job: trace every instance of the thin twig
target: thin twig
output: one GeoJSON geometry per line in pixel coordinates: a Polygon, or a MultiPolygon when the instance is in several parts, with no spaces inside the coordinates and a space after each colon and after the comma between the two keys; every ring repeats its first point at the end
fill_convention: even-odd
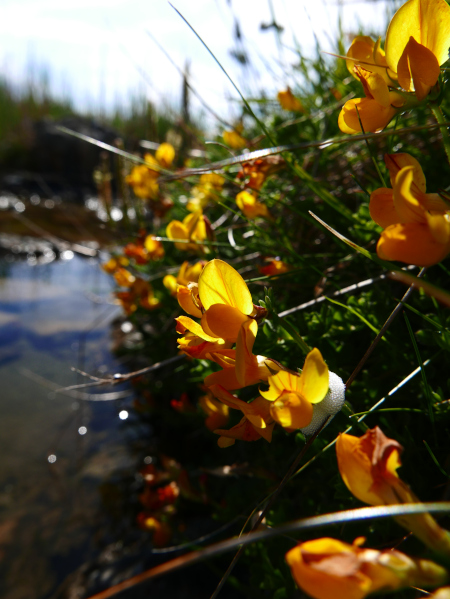
{"type": "Polygon", "coordinates": [[[114,385],[122,383],[136,377],[156,370],[183,359],[186,355],[182,354],[157,363],[134,372],[122,374],[118,373],[106,378],[100,379],[87,374],[80,371],[80,373],[96,380],[94,382],[70,386],[57,389],[55,392],[63,392],[92,386],[109,385],[114,385]]]}

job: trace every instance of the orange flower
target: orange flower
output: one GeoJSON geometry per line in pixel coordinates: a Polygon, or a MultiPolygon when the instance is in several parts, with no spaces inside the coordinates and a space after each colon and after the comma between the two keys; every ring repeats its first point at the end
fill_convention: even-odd
{"type": "Polygon", "coordinates": [[[199,398],[199,404],[201,408],[207,415],[205,422],[205,424],[209,430],[213,431],[222,427],[229,421],[229,410],[228,406],[214,398],[209,389],[207,393],[199,398]]]}
{"type": "Polygon", "coordinates": [[[280,91],[277,96],[278,101],[280,105],[283,109],[287,111],[300,112],[306,112],[302,104],[299,99],[295,97],[289,87],[284,91],[280,91]]]}
{"type": "Polygon", "coordinates": [[[384,228],[377,246],[377,252],[380,258],[388,260],[396,260],[420,266],[429,266],[441,261],[450,251],[450,212],[446,203],[436,194],[425,193],[426,187],[425,177],[418,161],[407,153],[385,155],[385,161],[388,168],[393,189],[379,188],[371,194],[369,209],[373,220],[384,228]]]}
{"type": "Polygon", "coordinates": [[[241,169],[236,176],[240,180],[244,180],[244,187],[258,191],[269,176],[277,171],[284,166],[285,162],[281,156],[276,155],[241,163],[241,169]]]}
{"type": "Polygon", "coordinates": [[[322,538],[302,543],[290,550],[286,555],[286,560],[299,587],[315,599],[362,599],[371,593],[389,591],[411,586],[432,587],[446,582],[449,576],[444,568],[428,560],[413,559],[402,553],[393,549],[382,551],[360,548],[363,538],[356,539],[352,545],[330,538],[322,538]]]}
{"type": "Polygon", "coordinates": [[[265,259],[268,263],[264,266],[258,267],[259,272],[264,275],[269,276],[273,276],[281,274],[287,272],[292,268],[288,264],[280,260],[276,259],[265,259]]]}
{"type": "Polygon", "coordinates": [[[280,370],[280,365],[273,360],[260,355],[254,356],[252,352],[258,329],[258,326],[255,320],[250,320],[242,324],[236,342],[236,349],[224,349],[211,352],[210,357],[224,369],[209,375],[205,378],[204,383],[207,387],[217,384],[228,390],[235,390],[267,380],[269,375],[280,370]]]}
{"type": "Polygon", "coordinates": [[[240,209],[244,214],[247,218],[252,219],[259,217],[267,218],[271,218],[271,215],[266,205],[258,201],[255,195],[246,191],[241,191],[236,197],[236,203],[240,209]]]}
{"type": "MultiPolygon", "coordinates": [[[[336,451],[339,470],[344,482],[353,495],[365,503],[372,505],[380,505],[406,503],[417,503],[418,500],[406,484],[398,477],[397,470],[401,465],[400,454],[403,449],[397,441],[387,438],[377,426],[359,438],[346,434],[339,435],[336,444],[336,451]]],[[[397,522],[412,532],[433,550],[450,555],[450,534],[441,528],[429,513],[415,515],[396,517],[397,522]]]]}
{"type": "Polygon", "coordinates": [[[216,429],[215,433],[221,435],[218,441],[218,445],[223,448],[233,445],[236,439],[247,441],[254,441],[263,438],[269,442],[271,441],[274,423],[270,415],[270,403],[260,396],[250,403],[247,403],[237,398],[219,385],[214,385],[210,387],[210,391],[227,406],[231,408],[240,410],[244,415],[240,422],[230,430],[216,429]]]}

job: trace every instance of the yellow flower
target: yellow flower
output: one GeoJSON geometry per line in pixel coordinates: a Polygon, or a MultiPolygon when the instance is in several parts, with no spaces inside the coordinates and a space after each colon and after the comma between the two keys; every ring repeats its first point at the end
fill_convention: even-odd
{"type": "Polygon", "coordinates": [[[247,441],[255,441],[262,437],[269,442],[271,441],[274,423],[270,416],[269,409],[269,402],[260,396],[250,403],[247,403],[234,396],[219,385],[212,385],[210,390],[217,398],[230,408],[240,410],[244,415],[241,421],[230,430],[216,429],[215,433],[221,435],[218,441],[218,445],[223,448],[233,445],[236,439],[247,441]]]}
{"type": "Polygon", "coordinates": [[[354,76],[358,77],[363,85],[366,98],[349,100],[344,106],[339,117],[339,128],[345,133],[356,133],[361,131],[358,119],[358,112],[365,132],[375,132],[385,127],[397,112],[415,106],[426,99],[438,82],[440,67],[448,58],[448,49],[450,45],[450,8],[445,0],[408,0],[395,14],[390,23],[386,34],[385,55],[380,47],[379,40],[375,44],[370,38],[359,36],[355,39],[347,55],[347,66],[354,76]],[[397,85],[401,88],[400,93],[394,90],[397,85]]]}
{"type": "Polygon", "coordinates": [[[241,275],[232,267],[223,261],[216,259],[209,262],[202,271],[198,281],[198,293],[203,311],[201,323],[203,328],[208,334],[235,342],[242,324],[249,320],[254,311],[254,307],[249,289],[241,275]]]}
{"type": "Polygon", "coordinates": [[[215,352],[211,352],[211,359],[221,366],[222,370],[207,376],[204,381],[205,386],[209,387],[216,384],[220,385],[227,390],[235,390],[267,380],[270,374],[279,370],[281,366],[269,358],[259,355],[253,355],[252,351],[258,330],[258,326],[255,320],[248,320],[242,324],[236,342],[236,349],[220,350],[215,352]]]}
{"type": "Polygon", "coordinates": [[[134,166],[130,174],[126,177],[126,181],[133,189],[136,196],[142,199],[157,199],[159,192],[159,186],[157,180],[159,173],[159,164],[155,158],[150,154],[145,154],[144,159],[146,161],[146,165],[141,164],[141,165],[134,166]]]}
{"type": "Polygon", "coordinates": [[[436,194],[426,192],[426,181],[422,170],[417,160],[407,153],[385,155],[385,161],[390,173],[392,188],[379,188],[371,194],[369,207],[371,218],[384,229],[377,245],[377,252],[380,258],[387,260],[396,260],[420,266],[429,266],[441,261],[450,251],[450,223],[448,205],[436,194]]]}
{"type": "Polygon", "coordinates": [[[280,105],[284,110],[296,112],[305,112],[302,104],[299,99],[295,97],[289,87],[284,91],[280,91],[277,96],[278,101],[280,105]]]}
{"type": "Polygon", "coordinates": [[[313,416],[313,405],[322,401],[328,393],[329,387],[329,372],[320,352],[316,347],[307,355],[302,373],[300,375],[282,370],[275,374],[268,377],[269,391],[260,391],[262,396],[271,402],[270,412],[273,419],[289,431],[306,427],[311,423],[313,416]]]}
{"type": "Polygon", "coordinates": [[[175,151],[172,145],[167,143],[162,143],[158,148],[155,157],[148,153],[145,154],[144,159],[146,163],[133,167],[132,171],[126,178],[126,182],[132,187],[136,196],[142,199],[156,200],[159,195],[159,186],[157,180],[159,176],[161,168],[168,168],[171,166],[175,156],[175,151]]]}
{"type": "MultiPolygon", "coordinates": [[[[166,234],[169,239],[184,240],[191,242],[200,241],[204,241],[207,237],[206,221],[204,216],[201,211],[189,214],[185,217],[182,222],[177,220],[173,220],[167,225],[166,234]]],[[[187,251],[207,252],[209,250],[201,244],[197,243],[189,243],[175,242],[175,247],[180,250],[187,251]]]]}
{"type": "Polygon", "coordinates": [[[362,83],[366,98],[353,99],[346,102],[341,111],[338,120],[339,127],[342,132],[350,134],[361,132],[361,121],[364,132],[375,132],[384,128],[403,105],[405,100],[395,91],[391,91],[383,77],[377,73],[373,73],[356,65],[354,68],[355,73],[362,83]]]}
{"type": "Polygon", "coordinates": [[[199,404],[201,408],[207,415],[205,423],[208,429],[212,431],[225,425],[229,419],[229,407],[215,398],[209,390],[208,390],[207,394],[200,397],[199,400],[199,404]]]}
{"type": "Polygon", "coordinates": [[[218,196],[218,194],[222,189],[225,179],[217,173],[208,173],[201,175],[198,185],[193,187],[191,191],[192,196],[186,207],[189,211],[193,212],[204,209],[206,207],[210,200],[215,200],[218,196]]]}
{"type": "Polygon", "coordinates": [[[171,168],[172,164],[175,157],[175,149],[171,144],[167,143],[161,143],[156,152],[155,157],[158,163],[164,168],[171,168]]]}
{"type": "Polygon", "coordinates": [[[178,349],[190,357],[198,359],[211,359],[209,353],[231,347],[232,343],[228,342],[221,338],[209,336],[198,323],[186,316],[181,316],[175,319],[177,322],[176,331],[182,335],[178,340],[178,349]]]}
{"type": "MultiPolygon", "coordinates": [[[[372,505],[383,505],[405,503],[417,503],[418,500],[406,484],[398,477],[397,470],[401,465],[400,454],[403,448],[397,441],[387,438],[377,426],[359,438],[346,434],[339,435],[336,444],[336,451],[339,470],[345,484],[352,494],[365,503],[372,505]]],[[[450,534],[441,528],[430,514],[425,513],[408,516],[401,516],[396,518],[397,522],[412,532],[428,546],[435,550],[450,555],[450,534]]]]}
{"type": "Polygon", "coordinates": [[[173,296],[177,296],[177,290],[179,286],[187,287],[191,282],[196,283],[206,263],[205,261],[201,260],[192,265],[190,265],[188,261],[183,262],[176,277],[172,275],[166,275],[163,280],[164,286],[170,291],[173,296]]]}
{"type": "Polygon", "coordinates": [[[382,77],[388,85],[393,82],[388,73],[388,66],[385,56],[385,52],[381,49],[380,38],[375,43],[370,37],[364,36],[356,36],[353,41],[347,53],[346,65],[348,70],[353,77],[358,78],[354,66],[361,66],[372,73],[376,73],[382,77]]]}
{"type": "Polygon", "coordinates": [[[252,219],[258,217],[270,218],[271,216],[269,211],[265,205],[259,202],[253,194],[246,191],[241,191],[236,197],[236,203],[241,210],[247,218],[252,219]]]}
{"type": "Polygon", "coordinates": [[[414,91],[419,101],[425,98],[437,82],[440,72],[440,67],[448,58],[448,49],[450,45],[450,7],[445,0],[409,0],[396,12],[389,25],[386,36],[386,60],[390,69],[398,74],[398,80],[401,87],[407,91],[414,91]]]}
{"type": "Polygon", "coordinates": [[[236,129],[229,131],[224,131],[222,135],[225,144],[234,149],[238,150],[243,148],[247,146],[247,140],[240,135],[241,131],[241,127],[236,127],[236,129]]]}
{"type": "Polygon", "coordinates": [[[286,554],[286,560],[299,587],[314,599],[362,599],[371,593],[389,591],[411,586],[425,587],[441,585],[447,581],[448,575],[445,569],[432,561],[412,558],[398,551],[391,549],[383,551],[359,547],[365,540],[362,538],[356,539],[352,545],[332,538],[321,538],[299,544],[286,554]]]}
{"type": "Polygon", "coordinates": [[[145,236],[144,246],[148,254],[149,258],[153,260],[157,260],[164,257],[164,248],[161,242],[152,235],[145,236]]]}

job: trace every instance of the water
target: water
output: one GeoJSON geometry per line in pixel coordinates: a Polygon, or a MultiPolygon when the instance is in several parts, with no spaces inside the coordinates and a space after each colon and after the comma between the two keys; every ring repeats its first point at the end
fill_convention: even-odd
{"type": "Polygon", "coordinates": [[[56,394],[55,389],[87,381],[71,370],[74,366],[91,373],[125,372],[126,368],[117,361],[112,352],[111,322],[121,309],[109,303],[113,280],[100,270],[97,261],[74,256],[68,260],[33,266],[26,262],[0,261],[0,592],[4,599],[41,599],[52,595],[64,579],[91,554],[93,537],[98,533],[99,523],[96,519],[102,503],[98,488],[109,472],[130,463],[125,441],[127,420],[124,413],[131,400],[131,391],[124,387],[83,389],[83,393],[119,392],[116,401],[87,402],[75,391],[56,394]]]}

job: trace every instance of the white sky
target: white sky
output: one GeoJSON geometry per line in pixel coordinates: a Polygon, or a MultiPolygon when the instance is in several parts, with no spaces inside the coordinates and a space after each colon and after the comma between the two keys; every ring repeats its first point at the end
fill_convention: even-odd
{"type": "MultiPolygon", "coordinates": [[[[147,33],[151,32],[181,69],[188,59],[191,64],[191,83],[213,109],[225,117],[230,117],[230,98],[238,95],[201,43],[166,0],[0,0],[0,74],[17,84],[33,78],[37,81],[45,70],[48,74],[52,93],[70,96],[77,108],[110,109],[115,105],[127,106],[132,96],[145,94],[156,103],[166,101],[179,108],[181,92],[181,77],[147,33]],[[146,71],[146,82],[138,70],[146,71]]],[[[280,56],[273,30],[260,31],[260,23],[271,23],[270,0],[172,0],[174,4],[208,45],[238,85],[248,94],[255,94],[263,88],[270,97],[288,84],[296,88],[291,69],[285,75],[285,66],[296,63],[296,55],[285,47],[280,56]],[[247,50],[255,64],[258,75],[246,74],[228,52],[234,46],[232,34],[234,15],[238,17],[247,50]]],[[[338,24],[338,0],[272,0],[276,19],[285,29],[282,39],[287,48],[294,47],[296,38],[304,54],[311,55],[314,43],[313,30],[319,39],[323,50],[332,50],[338,24]]],[[[345,33],[358,33],[359,23],[375,34],[384,35],[387,19],[385,1],[371,2],[344,0],[341,14],[345,33]]],[[[231,102],[235,115],[240,111],[231,102]]],[[[193,98],[193,107],[199,106],[193,98]]]]}

